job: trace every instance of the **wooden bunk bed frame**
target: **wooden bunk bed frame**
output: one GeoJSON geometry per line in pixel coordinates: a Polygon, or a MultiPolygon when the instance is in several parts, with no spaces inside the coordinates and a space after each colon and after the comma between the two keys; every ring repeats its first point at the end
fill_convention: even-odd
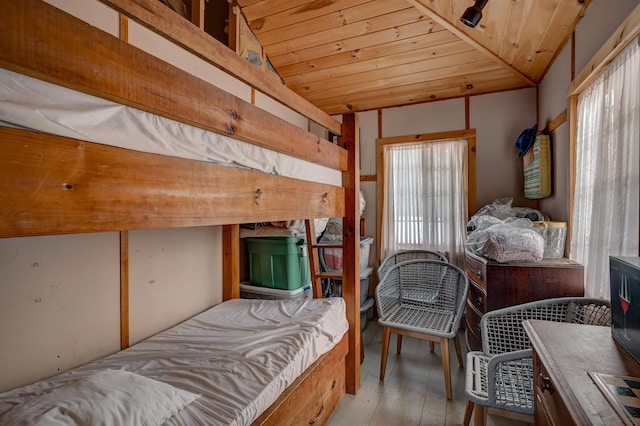
{"type": "Polygon", "coordinates": [[[360,385],[360,344],[359,281],[359,213],[358,124],[356,114],[344,115],[342,125],[282,86],[273,85],[272,79],[156,0],[102,1],[120,12],[120,38],[114,37],[40,0],[0,3],[0,67],[221,134],[223,134],[342,171],[343,187],[310,182],[196,161],[140,152],[46,134],[4,127],[0,128],[0,193],[4,204],[0,212],[0,238],[92,232],[121,231],[121,348],[129,346],[128,267],[128,230],[223,225],[223,300],[239,297],[240,266],[239,229],[240,223],[326,217],[344,217],[344,294],[350,331],[343,341],[306,371],[255,424],[275,424],[284,419],[307,418],[322,424],[331,416],[344,392],[357,393],[360,385]],[[341,135],[340,147],[301,129],[127,43],[127,19],[134,19],[264,93],[286,103],[309,119],[341,135]]]}

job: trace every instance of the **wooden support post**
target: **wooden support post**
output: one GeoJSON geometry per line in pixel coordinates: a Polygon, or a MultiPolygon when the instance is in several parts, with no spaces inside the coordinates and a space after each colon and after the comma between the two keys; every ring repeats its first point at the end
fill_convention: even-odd
{"type": "Polygon", "coordinates": [[[342,136],[339,143],[349,152],[348,163],[348,170],[343,173],[343,185],[345,189],[345,215],[343,219],[343,254],[345,261],[343,267],[343,281],[342,290],[346,305],[346,311],[349,324],[349,352],[346,358],[346,391],[351,394],[356,394],[360,387],[360,364],[361,344],[360,321],[360,226],[359,203],[360,182],[359,159],[359,130],[358,117],[354,112],[343,116],[342,136]]]}
{"type": "Polygon", "coordinates": [[[121,349],[125,349],[129,347],[129,254],[128,231],[121,231],[120,234],[120,323],[121,349]]]}
{"type": "Polygon", "coordinates": [[[240,297],[240,289],[239,285],[240,281],[240,252],[239,248],[240,244],[239,237],[240,233],[238,224],[232,225],[223,225],[223,300],[235,299],[240,297]]]}
{"type": "Polygon", "coordinates": [[[205,0],[192,0],[191,5],[191,22],[199,28],[199,29],[204,30],[204,20],[205,4],[205,0]]]}

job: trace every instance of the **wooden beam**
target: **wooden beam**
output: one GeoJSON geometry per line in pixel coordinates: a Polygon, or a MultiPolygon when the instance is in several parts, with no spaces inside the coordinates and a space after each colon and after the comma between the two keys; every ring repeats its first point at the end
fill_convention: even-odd
{"type": "MultiPolygon", "coordinates": [[[[571,241],[573,226],[574,201],[575,197],[576,181],[577,147],[577,127],[578,105],[578,95],[571,95],[568,100],[569,108],[568,106],[569,144],[569,196],[567,201],[567,205],[569,216],[569,224],[567,232],[566,241],[571,241]]],[[[571,259],[570,245],[566,251],[571,259]]]]}
{"type": "Polygon", "coordinates": [[[610,63],[632,42],[640,35],[640,5],[638,5],[598,51],[585,67],[580,71],[578,75],[571,83],[568,90],[568,96],[577,95],[580,93],[594,81],[606,67],[610,63]]]}
{"type": "Polygon", "coordinates": [[[476,136],[476,129],[466,129],[466,130],[442,132],[423,134],[382,138],[377,141],[379,143],[383,145],[390,144],[405,143],[423,141],[445,140],[464,139],[476,136]]]}
{"type": "MultiPolygon", "coordinates": [[[[378,236],[375,240],[376,247],[377,261],[376,267],[379,266],[381,259],[382,222],[383,195],[384,179],[385,174],[383,168],[383,145],[376,143],[376,173],[379,177],[377,175],[376,184],[376,235],[378,236]]],[[[382,109],[378,109],[377,119],[378,129],[378,139],[383,138],[382,117],[382,109]]]]}
{"type": "Polygon", "coordinates": [[[197,27],[201,30],[204,30],[205,22],[204,24],[205,6],[205,0],[191,0],[191,22],[197,27]]]}
{"type": "Polygon", "coordinates": [[[467,171],[468,175],[467,180],[468,189],[467,187],[468,207],[468,220],[476,213],[477,207],[477,180],[476,163],[477,151],[475,129],[473,136],[467,136],[467,171]]]}
{"type": "Polygon", "coordinates": [[[215,164],[135,151],[34,132],[0,127],[0,199],[4,200],[0,214],[0,238],[26,236],[216,225],[322,217],[342,217],[345,213],[344,188],[283,177],[270,174],[222,166],[215,164]]]}
{"type": "Polygon", "coordinates": [[[481,44],[472,39],[467,34],[460,30],[450,22],[441,16],[429,6],[426,0],[407,0],[407,2],[411,4],[458,37],[469,44],[474,48],[482,52],[505,69],[519,78],[529,86],[536,86],[537,83],[515,68],[481,44]]]}
{"type": "Polygon", "coordinates": [[[361,175],[360,178],[360,182],[375,182],[377,178],[377,176],[375,175],[361,175]]]}
{"type": "Polygon", "coordinates": [[[470,99],[469,95],[464,97],[465,103],[465,129],[470,129],[470,99]]]}
{"type": "Polygon", "coordinates": [[[239,246],[240,236],[239,224],[223,225],[223,300],[235,299],[240,297],[240,250],[239,246]]]}
{"type": "Polygon", "coordinates": [[[129,325],[129,238],[128,231],[121,231],[120,234],[120,325],[121,347],[122,350],[129,347],[130,334],[129,325]]]}
{"type": "Polygon", "coordinates": [[[543,132],[548,134],[552,133],[559,127],[567,121],[567,109],[565,109],[555,118],[549,122],[543,131],[543,132]]]}
{"type": "MultiPolygon", "coordinates": [[[[18,2],[0,2],[3,35],[0,39],[0,66],[27,75],[208,130],[226,135],[337,169],[346,170],[347,153],[341,148],[242,100],[215,86],[200,79],[39,0],[26,0],[18,2]]],[[[176,14],[158,2],[162,8],[176,14]]]]}
{"type": "Polygon", "coordinates": [[[228,47],[237,54],[239,55],[242,53],[239,51],[240,47],[240,30],[239,17],[240,11],[238,6],[235,3],[229,6],[229,27],[228,34],[229,38],[228,47]]]}
{"type": "Polygon", "coordinates": [[[349,352],[346,358],[346,391],[351,394],[356,394],[360,387],[361,338],[360,311],[360,234],[359,195],[360,191],[359,166],[359,124],[358,116],[354,113],[343,115],[343,134],[340,141],[349,153],[349,170],[343,173],[343,183],[345,190],[345,212],[343,220],[343,257],[349,260],[343,264],[343,277],[342,296],[345,300],[347,317],[349,324],[349,352]]]}
{"type": "MultiPolygon", "coordinates": [[[[244,82],[276,100],[282,103],[336,134],[341,134],[341,127],[340,123],[292,91],[275,79],[237,55],[230,55],[229,48],[156,0],[99,0],[126,15],[137,22],[157,33],[204,60],[229,73],[244,82]]],[[[234,34],[230,34],[230,40],[234,34]]]]}
{"type": "Polygon", "coordinates": [[[128,20],[127,16],[119,15],[119,36],[120,40],[127,42],[128,42],[128,20]]]}

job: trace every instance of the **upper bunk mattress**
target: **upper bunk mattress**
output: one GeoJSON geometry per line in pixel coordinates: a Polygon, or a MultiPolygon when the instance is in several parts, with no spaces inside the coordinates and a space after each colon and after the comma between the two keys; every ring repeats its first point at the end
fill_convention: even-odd
{"type": "MultiPolygon", "coordinates": [[[[0,394],[0,424],[6,424],[6,416],[28,406],[38,395],[51,393],[54,388],[73,386],[98,372],[106,370],[122,370],[165,383],[178,389],[203,395],[168,420],[167,425],[244,425],[249,424],[271,405],[285,389],[307,368],[339,342],[348,329],[344,300],[340,298],[276,301],[235,299],[220,304],[176,326],[158,334],[127,349],[56,376],[0,394]]],[[[29,413],[31,420],[39,413],[29,413]]]]}
{"type": "Polygon", "coordinates": [[[144,152],[215,163],[220,165],[244,168],[309,181],[338,186],[342,186],[342,172],[334,169],[186,124],[24,75],[0,67],[0,124],[144,152]]]}

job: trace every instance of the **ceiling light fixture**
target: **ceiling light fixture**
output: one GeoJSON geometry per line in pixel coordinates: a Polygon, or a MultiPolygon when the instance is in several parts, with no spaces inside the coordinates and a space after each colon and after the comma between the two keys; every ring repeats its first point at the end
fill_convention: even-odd
{"type": "Polygon", "coordinates": [[[461,18],[461,22],[470,27],[475,28],[477,24],[478,24],[482,17],[482,10],[485,6],[489,0],[475,0],[474,5],[467,8],[461,18]]]}

